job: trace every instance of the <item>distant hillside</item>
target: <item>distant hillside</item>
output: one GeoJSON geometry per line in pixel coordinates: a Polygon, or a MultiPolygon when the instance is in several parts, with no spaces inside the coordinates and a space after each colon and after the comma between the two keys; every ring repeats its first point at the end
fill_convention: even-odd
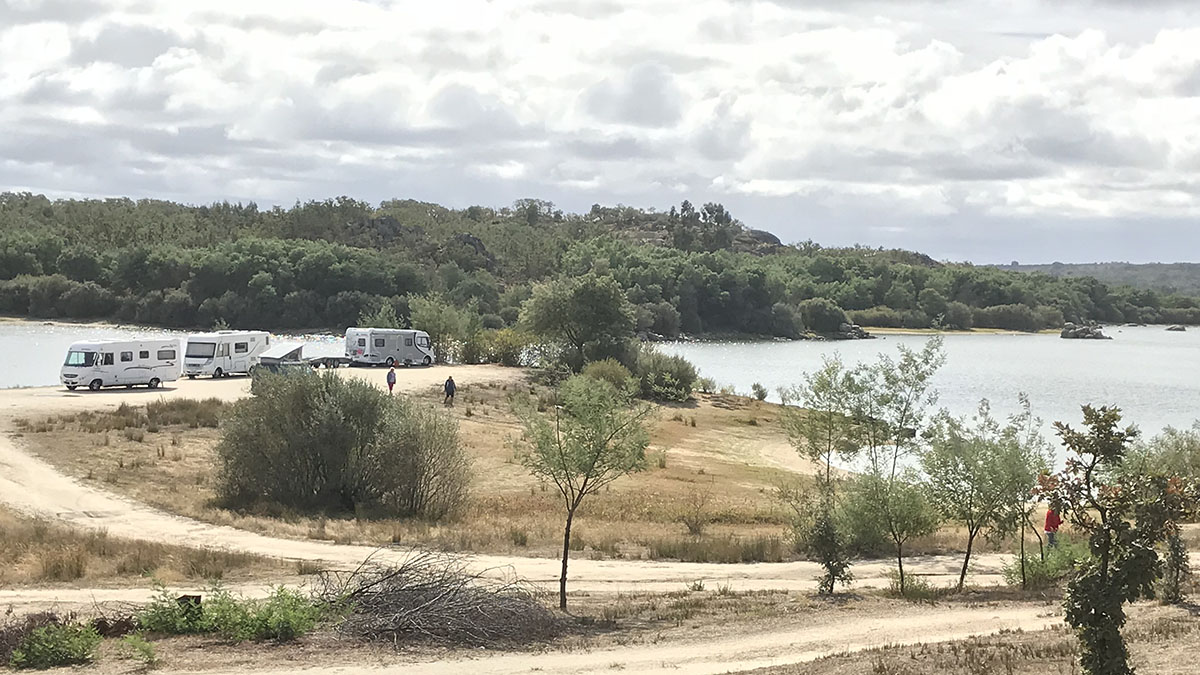
{"type": "Polygon", "coordinates": [[[1058,277],[1074,278],[1091,277],[1111,285],[1124,285],[1173,294],[1200,295],[1200,263],[1161,263],[1135,264],[1120,262],[1069,264],[1055,262],[1051,264],[1033,265],[998,265],[1002,269],[1028,273],[1043,273],[1058,277]]]}

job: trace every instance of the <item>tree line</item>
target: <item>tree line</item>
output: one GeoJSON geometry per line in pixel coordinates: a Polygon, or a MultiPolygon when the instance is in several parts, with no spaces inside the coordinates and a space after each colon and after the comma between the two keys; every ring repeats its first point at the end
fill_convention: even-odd
{"type": "Polygon", "coordinates": [[[525,199],[501,210],[476,206],[459,210],[408,200],[388,200],[376,206],[345,197],[265,209],[251,203],[192,206],[157,200],[54,200],[25,193],[0,194],[0,313],[43,318],[99,318],[175,327],[207,327],[217,323],[240,328],[341,330],[386,306],[403,323],[411,323],[413,300],[433,297],[469,312],[488,330],[514,326],[537,283],[592,273],[614,279],[633,309],[634,331],[665,336],[730,333],[787,337],[838,331],[842,324],[960,330],[981,327],[1029,330],[1058,327],[1065,321],[1200,323],[1200,302],[1195,297],[1107,285],[1091,278],[1065,278],[935,261],[914,252],[865,248],[825,248],[809,242],[786,246],[767,233],[749,229],[718,204],[683,204],[665,211],[596,205],[586,214],[566,214],[547,201],[525,199]]]}

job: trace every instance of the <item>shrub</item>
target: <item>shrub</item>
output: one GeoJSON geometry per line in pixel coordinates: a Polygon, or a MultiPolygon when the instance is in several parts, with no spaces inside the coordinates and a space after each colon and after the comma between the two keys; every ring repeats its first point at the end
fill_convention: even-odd
{"type": "Polygon", "coordinates": [[[140,634],[131,634],[125,636],[122,640],[122,644],[126,647],[134,658],[142,662],[146,668],[152,668],[158,661],[155,649],[152,643],[140,634]]]}
{"type": "Polygon", "coordinates": [[[714,378],[706,377],[701,377],[697,379],[696,387],[701,393],[710,394],[717,392],[717,384],[714,378]]]}
{"type": "Polygon", "coordinates": [[[768,394],[768,390],[760,383],[754,382],[751,387],[754,397],[759,401],[764,401],[768,394]]]}
{"type": "Polygon", "coordinates": [[[850,319],[856,324],[867,327],[898,328],[903,325],[903,316],[897,311],[887,306],[879,306],[868,309],[849,312],[850,319]]]}
{"type": "Polygon", "coordinates": [[[72,581],[82,578],[86,574],[89,555],[85,549],[76,545],[62,545],[62,546],[44,551],[39,557],[39,577],[44,580],[51,581],[72,581]]]}
{"type": "Polygon", "coordinates": [[[805,326],[814,331],[822,333],[833,333],[838,331],[841,324],[848,322],[844,311],[833,301],[823,297],[815,297],[803,301],[798,305],[805,326]]]}
{"type": "Polygon", "coordinates": [[[232,642],[269,640],[284,641],[293,640],[315,628],[322,615],[321,608],[295,590],[278,587],[264,600],[241,599],[218,585],[209,589],[199,604],[191,604],[177,599],[161,585],[154,599],[136,618],[141,629],[164,634],[183,634],[198,633],[215,634],[232,642]]]}
{"type": "Polygon", "coordinates": [[[975,325],[980,327],[1033,332],[1039,330],[1042,326],[1038,318],[1029,306],[1018,304],[1007,304],[975,309],[973,315],[975,325]]]}
{"type": "Polygon", "coordinates": [[[72,623],[54,623],[33,630],[12,652],[10,663],[13,668],[45,668],[88,663],[92,661],[95,651],[102,639],[94,627],[72,623]]]}
{"type": "MultiPolygon", "coordinates": [[[[1043,590],[1057,586],[1069,576],[1077,563],[1087,559],[1090,555],[1086,541],[1075,541],[1060,534],[1057,546],[1045,549],[1045,559],[1037,555],[1027,555],[1025,562],[1025,576],[1028,590],[1043,590]]],[[[1005,564],[1002,571],[1006,583],[1016,586],[1021,586],[1022,582],[1021,561],[1019,557],[1005,564]]]]}
{"type": "Polygon", "coordinates": [[[582,374],[600,380],[608,382],[620,391],[626,390],[631,387],[632,375],[628,369],[614,359],[609,358],[599,361],[590,362],[583,370],[582,374]]]}
{"type": "Polygon", "coordinates": [[[264,373],[255,382],[253,397],[235,403],[227,419],[217,449],[219,467],[217,485],[224,502],[244,505],[264,500],[303,510],[357,512],[361,508],[383,508],[393,515],[438,519],[453,514],[465,504],[469,480],[469,460],[459,444],[457,423],[441,412],[403,398],[397,399],[363,381],[340,378],[336,374],[302,371],[283,376],[264,373]]]}
{"type": "Polygon", "coordinates": [[[947,329],[956,330],[970,330],[974,325],[972,309],[964,303],[960,302],[950,302],[947,306],[942,321],[942,326],[947,329]]]}
{"type": "Polygon", "coordinates": [[[648,399],[679,401],[686,401],[691,395],[697,376],[694,366],[681,356],[663,354],[652,347],[643,345],[638,351],[634,372],[639,384],[641,396],[648,399]]]}
{"type": "Polygon", "coordinates": [[[892,570],[889,574],[889,583],[887,594],[894,597],[916,602],[927,602],[931,603],[953,592],[953,587],[936,587],[924,578],[913,574],[906,575],[902,593],[900,582],[900,576],[898,571],[892,570]]]}
{"type": "Polygon", "coordinates": [[[528,334],[512,328],[504,328],[494,331],[483,332],[487,362],[506,366],[517,367],[525,364],[525,355],[531,343],[531,339],[528,334]]]}

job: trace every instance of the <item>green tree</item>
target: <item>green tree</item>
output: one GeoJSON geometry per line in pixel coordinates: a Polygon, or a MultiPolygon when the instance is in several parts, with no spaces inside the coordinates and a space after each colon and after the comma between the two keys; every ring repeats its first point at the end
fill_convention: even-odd
{"type": "Polygon", "coordinates": [[[463,309],[451,303],[441,296],[432,294],[431,295],[411,297],[409,301],[411,327],[427,332],[438,363],[450,362],[454,354],[454,348],[476,332],[481,322],[472,304],[463,309]]]}
{"type": "Polygon", "coordinates": [[[854,427],[848,412],[848,395],[853,386],[850,374],[838,357],[825,357],[821,368],[805,376],[804,384],[791,389],[784,398],[789,401],[799,401],[804,410],[785,405],[781,420],[792,444],[802,454],[825,470],[816,477],[819,496],[809,547],[817,556],[825,571],[818,581],[820,593],[832,594],[837,583],[847,584],[853,579],[843,533],[839,531],[836,518],[837,501],[836,480],[832,470],[835,455],[847,461],[852,460],[857,449],[853,442],[854,427]]]}
{"type": "MultiPolygon", "coordinates": [[[[529,300],[522,306],[521,321],[526,330],[546,340],[560,344],[564,351],[564,360],[571,370],[578,372],[588,360],[588,347],[593,346],[605,351],[632,338],[635,325],[635,311],[614,277],[593,272],[579,277],[561,279],[536,285],[529,300]]],[[[610,354],[599,354],[602,358],[610,354]]]]}
{"type": "Polygon", "coordinates": [[[650,406],[632,404],[628,393],[615,387],[608,381],[577,375],[566,380],[558,391],[558,402],[551,416],[543,415],[529,406],[518,407],[517,412],[525,431],[520,452],[521,461],[536,478],[553,483],[564,501],[565,516],[559,596],[560,609],[567,607],[566,588],[572,524],[578,508],[587,497],[603,489],[617,479],[645,468],[645,450],[649,442],[645,423],[652,413],[650,406]]]}
{"type": "Polygon", "coordinates": [[[799,309],[804,325],[809,329],[821,333],[832,333],[837,332],[842,324],[847,322],[845,312],[833,301],[823,297],[806,299],[799,304],[799,309]]]}
{"type": "Polygon", "coordinates": [[[364,328],[398,329],[403,327],[402,323],[395,310],[394,306],[388,302],[382,302],[376,307],[374,311],[369,312],[365,311],[361,313],[357,325],[364,328]]]}
{"type": "MultiPolygon", "coordinates": [[[[952,418],[946,412],[938,416],[929,430],[929,448],[921,455],[921,465],[926,475],[930,499],[945,518],[962,523],[967,533],[966,549],[957,588],[962,591],[976,538],[985,531],[1006,531],[1015,522],[1014,505],[1021,504],[1037,485],[1037,477],[1047,464],[1041,453],[1044,443],[1031,443],[1026,436],[1022,416],[1016,416],[1004,427],[991,416],[989,403],[983,399],[973,419],[952,418]]],[[[1028,401],[1023,396],[1024,415],[1029,415],[1028,401]]]]}
{"type": "Polygon", "coordinates": [[[1120,428],[1121,415],[1118,408],[1083,406],[1084,432],[1058,421],[1054,426],[1070,454],[1064,471],[1044,479],[1042,488],[1054,508],[1089,538],[1091,557],[1079,563],[1068,585],[1065,599],[1066,621],[1075,629],[1082,645],[1081,666],[1087,675],[1129,675],[1133,673],[1121,629],[1126,619],[1123,604],[1145,597],[1154,597],[1156,580],[1162,577],[1162,567],[1155,547],[1166,539],[1170,528],[1189,512],[1196,501],[1196,484],[1160,475],[1122,475],[1119,471],[1137,434],[1135,427],[1120,428]]]}
{"type": "Polygon", "coordinates": [[[899,361],[882,354],[875,364],[863,364],[853,370],[849,382],[848,408],[855,423],[854,441],[866,459],[866,469],[857,481],[862,503],[867,504],[873,518],[892,541],[898,564],[900,594],[906,593],[906,579],[903,565],[904,545],[914,537],[924,534],[936,527],[936,521],[915,475],[905,470],[902,461],[916,452],[927,409],[936,403],[938,393],[931,386],[933,376],[945,361],[942,338],[938,336],[930,339],[919,352],[901,346],[899,361]]]}

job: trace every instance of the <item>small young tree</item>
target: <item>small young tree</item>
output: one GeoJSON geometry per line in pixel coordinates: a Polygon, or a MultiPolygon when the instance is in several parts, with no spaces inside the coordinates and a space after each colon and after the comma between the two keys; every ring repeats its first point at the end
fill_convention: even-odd
{"type": "Polygon", "coordinates": [[[932,520],[925,495],[914,495],[915,477],[905,470],[901,462],[918,449],[921,428],[927,409],[936,403],[937,393],[931,386],[932,377],[945,361],[942,338],[938,336],[930,339],[919,352],[901,346],[899,361],[882,354],[876,364],[863,364],[853,370],[849,379],[848,409],[854,422],[853,440],[865,456],[866,468],[859,481],[862,503],[868,504],[874,518],[891,539],[898,560],[899,590],[903,595],[906,582],[903,566],[903,547],[911,538],[931,531],[937,525],[932,520]]]}
{"type": "Polygon", "coordinates": [[[838,530],[835,515],[837,504],[835,479],[831,469],[835,454],[846,460],[852,459],[857,448],[852,441],[853,424],[847,410],[847,397],[852,386],[849,375],[839,358],[826,357],[820,370],[806,375],[804,384],[781,394],[785,401],[797,401],[803,404],[803,410],[788,406],[784,407],[781,419],[790,441],[802,455],[806,456],[820,467],[816,482],[819,493],[817,512],[809,537],[808,547],[815,554],[826,571],[819,579],[819,593],[832,594],[837,583],[847,584],[852,580],[849,557],[844,542],[844,536],[838,530]]]}
{"type": "Polygon", "coordinates": [[[621,477],[644,469],[648,436],[644,424],[653,411],[647,405],[632,405],[628,392],[620,390],[607,381],[580,375],[569,378],[560,388],[553,415],[541,415],[528,406],[517,409],[525,431],[520,457],[522,462],[535,477],[554,483],[564,500],[565,520],[559,595],[560,608],[565,610],[567,602],[566,588],[572,523],[583,500],[621,477]]]}
{"type": "MultiPolygon", "coordinates": [[[[1027,497],[1036,486],[1036,479],[1045,464],[1038,456],[1036,443],[1027,448],[1019,415],[1003,427],[991,416],[989,403],[983,399],[972,421],[953,418],[944,413],[938,416],[930,431],[930,447],[921,457],[922,467],[928,477],[928,489],[931,500],[945,518],[963,523],[967,531],[966,549],[957,588],[962,591],[976,538],[982,533],[1008,530],[1016,520],[1013,507],[1027,502],[1027,497]]],[[[1025,414],[1029,414],[1028,401],[1022,396],[1025,414]]]]}
{"type": "Polygon", "coordinates": [[[1079,563],[1067,589],[1065,605],[1067,623],[1075,628],[1082,644],[1081,665],[1087,675],[1131,675],[1127,650],[1120,631],[1126,619],[1123,604],[1144,597],[1153,597],[1155,582],[1163,573],[1155,546],[1165,540],[1170,529],[1195,503],[1195,486],[1176,478],[1148,475],[1123,475],[1119,470],[1138,431],[1132,427],[1118,428],[1121,418],[1119,408],[1083,406],[1085,432],[1078,431],[1061,422],[1054,423],[1058,433],[1071,454],[1063,471],[1045,479],[1043,487],[1052,507],[1067,518],[1075,528],[1089,536],[1090,558],[1079,563]]]}

